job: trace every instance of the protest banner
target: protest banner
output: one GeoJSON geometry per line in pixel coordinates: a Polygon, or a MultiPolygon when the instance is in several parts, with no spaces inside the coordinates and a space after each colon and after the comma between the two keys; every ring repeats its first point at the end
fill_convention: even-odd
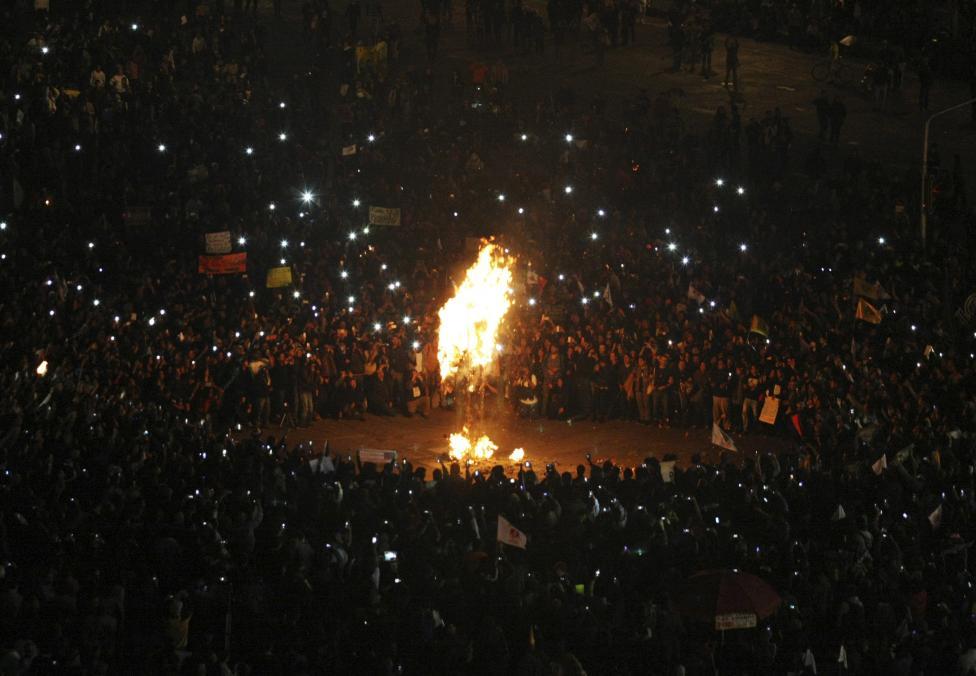
{"type": "Polygon", "coordinates": [[[721,428],[718,423],[713,423],[712,432],[711,443],[727,450],[737,452],[738,450],[732,438],[723,430],[721,428]]]}
{"type": "Polygon", "coordinates": [[[247,272],[247,255],[244,251],[240,253],[217,255],[200,255],[198,258],[198,272],[204,274],[238,274],[247,272]]]}
{"type": "Polygon", "coordinates": [[[280,266],[268,269],[266,276],[266,288],[279,288],[291,285],[293,281],[292,276],[292,271],[290,266],[280,266]]]}
{"type": "Polygon", "coordinates": [[[357,144],[350,144],[352,145],[343,146],[341,151],[342,157],[352,156],[357,153],[357,144]]]}
{"type": "Polygon", "coordinates": [[[397,451],[393,450],[387,450],[367,448],[360,448],[357,452],[358,458],[360,463],[373,463],[377,465],[384,466],[391,462],[396,462],[398,457],[397,451]]]}
{"type": "Polygon", "coordinates": [[[205,250],[207,254],[226,254],[230,253],[232,249],[230,231],[225,231],[205,233],[205,250]]]}
{"type": "Polygon", "coordinates": [[[750,613],[729,613],[716,615],[715,620],[715,629],[720,631],[736,629],[745,629],[757,627],[757,618],[756,614],[750,613]]]}
{"type": "Polygon", "coordinates": [[[369,225],[374,226],[400,226],[400,208],[390,208],[370,206],[368,211],[369,225]]]}

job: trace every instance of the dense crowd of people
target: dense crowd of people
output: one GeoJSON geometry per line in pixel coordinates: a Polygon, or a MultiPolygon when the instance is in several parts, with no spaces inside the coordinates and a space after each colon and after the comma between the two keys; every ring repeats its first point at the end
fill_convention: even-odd
{"type": "Polygon", "coordinates": [[[718,110],[707,130],[691,129],[671,93],[643,93],[625,112],[565,85],[531,102],[511,97],[501,65],[454,74],[400,62],[400,33],[372,3],[363,13],[312,2],[303,13],[311,71],[273,60],[276,25],[235,8],[152,5],[141,14],[118,14],[91,3],[75,14],[35,14],[16,5],[0,8],[0,282],[6,291],[0,343],[0,673],[816,673],[970,673],[976,664],[969,548],[973,541],[974,343],[968,241],[973,223],[958,158],[932,213],[929,251],[921,251],[908,210],[918,179],[815,141],[799,156],[789,118],[777,108],[744,120],[736,104],[718,110]],[[570,471],[413,467],[407,458],[381,467],[287,440],[286,429],[325,417],[416,416],[459,405],[436,360],[437,313],[488,235],[516,258],[514,295],[496,364],[477,397],[500,410],[530,417],[611,419],[778,434],[790,453],[683,464],[668,481],[657,457],[631,468],[604,457],[570,471]],[[785,599],[779,614],[722,639],[711,629],[681,617],[669,596],[688,571],[710,568],[747,569],[772,583],[785,599]],[[223,231],[246,260],[246,273],[213,275],[197,272],[206,234],[223,231]],[[530,535],[525,551],[496,544],[499,515],[530,535]],[[398,210],[396,219],[370,223],[370,206],[398,210]],[[272,268],[288,268],[291,283],[266,284],[272,268]],[[772,398],[779,408],[771,424],[757,419],[772,398]]]}

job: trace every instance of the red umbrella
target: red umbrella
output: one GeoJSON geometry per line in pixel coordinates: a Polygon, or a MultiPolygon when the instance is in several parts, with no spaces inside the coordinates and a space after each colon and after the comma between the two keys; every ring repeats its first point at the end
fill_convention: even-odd
{"type": "Polygon", "coordinates": [[[678,612],[691,618],[715,624],[716,629],[746,628],[756,626],[757,619],[762,619],[774,613],[782,602],[779,594],[767,583],[756,575],[734,570],[701,571],[691,576],[673,595],[673,605],[678,612]]]}

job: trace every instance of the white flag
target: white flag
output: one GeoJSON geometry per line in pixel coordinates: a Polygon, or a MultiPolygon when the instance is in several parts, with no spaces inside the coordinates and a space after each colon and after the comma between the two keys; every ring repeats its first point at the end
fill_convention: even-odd
{"type": "Polygon", "coordinates": [[[732,438],[723,430],[721,428],[718,423],[713,423],[711,443],[718,446],[734,452],[738,451],[732,438]]]}
{"type": "Polygon", "coordinates": [[[872,464],[872,470],[876,475],[880,476],[887,467],[886,454],[883,454],[877,461],[872,464]]]}
{"type": "Polygon", "coordinates": [[[520,548],[526,549],[526,534],[516,528],[502,516],[498,515],[497,537],[497,541],[501,543],[520,548]]]}
{"type": "Polygon", "coordinates": [[[832,522],[840,521],[846,518],[846,513],[842,505],[839,504],[835,510],[831,517],[832,522]]]}
{"type": "Polygon", "coordinates": [[[837,660],[838,664],[842,665],[843,669],[848,669],[848,661],[847,654],[845,646],[841,644],[837,660]]]}
{"type": "Polygon", "coordinates": [[[604,298],[609,305],[613,307],[614,305],[611,293],[611,288],[609,282],[608,282],[603,293],[604,298]]]}
{"type": "Polygon", "coordinates": [[[927,517],[933,529],[937,529],[940,527],[942,519],[943,511],[942,505],[941,504],[927,517]]]}

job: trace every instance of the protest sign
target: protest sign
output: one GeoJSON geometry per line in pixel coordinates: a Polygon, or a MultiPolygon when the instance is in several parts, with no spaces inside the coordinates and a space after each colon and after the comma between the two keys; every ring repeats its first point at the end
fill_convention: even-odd
{"type": "Polygon", "coordinates": [[[292,272],[290,266],[282,266],[269,269],[266,275],[266,288],[279,288],[288,286],[292,284],[292,272]]]}
{"type": "Polygon", "coordinates": [[[382,226],[400,226],[400,208],[390,208],[371,206],[369,208],[369,225],[382,226]]]}
{"type": "Polygon", "coordinates": [[[240,253],[220,255],[202,255],[198,257],[198,272],[204,274],[238,274],[247,272],[247,255],[244,251],[240,253]]]}
{"type": "Polygon", "coordinates": [[[225,231],[205,233],[205,250],[207,254],[225,254],[230,253],[232,249],[230,231],[225,231]]]}
{"type": "Polygon", "coordinates": [[[674,468],[677,461],[671,460],[668,461],[661,461],[659,464],[662,481],[665,483],[673,483],[675,474],[674,468]]]}
{"type": "Polygon", "coordinates": [[[775,424],[777,417],[780,403],[778,397],[766,397],[761,411],[759,417],[760,422],[771,425],[775,424]]]}
{"type": "Polygon", "coordinates": [[[715,629],[720,631],[736,629],[745,629],[757,627],[757,616],[752,613],[729,613],[725,614],[716,615],[715,622],[715,629]]]}

